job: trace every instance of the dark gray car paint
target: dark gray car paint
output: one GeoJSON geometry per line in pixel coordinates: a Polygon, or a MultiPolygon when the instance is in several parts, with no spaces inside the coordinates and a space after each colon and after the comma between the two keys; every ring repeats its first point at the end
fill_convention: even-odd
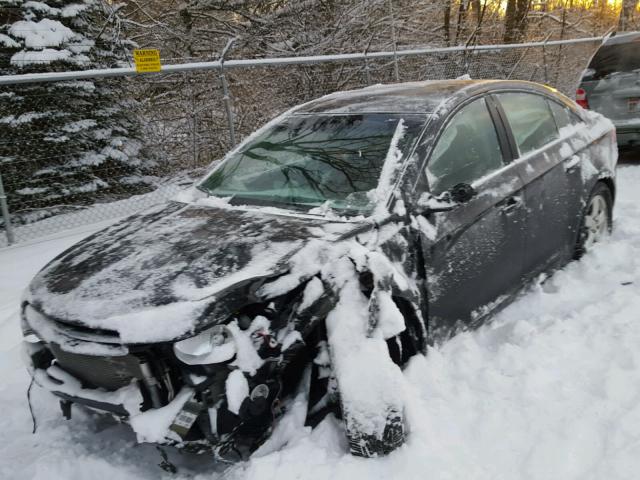
{"type": "MultiPolygon", "coordinates": [[[[575,206],[587,198],[592,184],[580,186],[565,174],[556,146],[549,146],[550,156],[536,155],[523,162],[514,161],[509,129],[500,123],[496,125],[506,156],[504,168],[477,186],[479,193],[474,199],[448,212],[428,215],[436,225],[438,234],[434,240],[423,236],[418,240],[404,228],[400,245],[390,242],[386,250],[391,258],[406,263],[423,260],[408,271],[425,271],[428,291],[430,331],[451,330],[460,325],[475,325],[499,305],[521,287],[529,273],[553,251],[549,248],[539,252],[534,247],[552,233],[553,244],[565,257],[573,244],[570,237],[574,235],[580,208],[575,206]],[[566,210],[558,211],[557,206],[568,199],[568,192],[580,193],[566,210]],[[538,187],[523,190],[524,183],[544,178],[538,187]],[[499,195],[486,194],[487,190],[500,191],[499,195]],[[563,235],[568,243],[559,245],[563,235]]],[[[249,250],[237,251],[234,241],[238,234],[248,236],[267,233],[260,241],[271,242],[298,240],[302,242],[315,236],[309,227],[331,223],[321,219],[303,219],[189,206],[172,205],[149,216],[137,215],[93,236],[68,250],[38,274],[31,287],[31,294],[36,307],[47,313],[46,294],[48,290],[69,293],[83,276],[96,275],[111,261],[145,248],[153,236],[142,239],[136,232],[146,230],[153,233],[153,222],[179,221],[184,216],[197,216],[206,223],[194,230],[176,228],[175,234],[162,239],[166,248],[159,254],[160,264],[167,267],[176,259],[198,261],[203,267],[159,275],[148,295],[150,305],[171,301],[171,292],[163,290],[164,279],[181,274],[190,275],[196,285],[203,285],[243,266],[248,260],[249,250]],[[88,258],[69,268],[81,255],[88,258]],[[173,221],[163,218],[171,210],[173,221]]],[[[432,110],[434,115],[423,131],[421,143],[415,153],[419,163],[409,162],[398,184],[410,213],[415,210],[417,197],[428,189],[424,173],[424,165],[440,129],[462,104],[495,91],[512,90],[532,92],[552,98],[566,105],[572,105],[564,98],[543,87],[526,82],[483,81],[473,82],[446,82],[445,96],[435,94],[436,88],[428,87],[438,101],[424,102],[413,109],[432,110]]],[[[225,295],[216,295],[217,303],[211,307],[220,318],[238,308],[250,293],[248,282],[227,290],[225,295]]],[[[349,109],[349,94],[342,94],[330,101],[318,101],[300,109],[300,113],[349,109]]],[[[385,95],[385,89],[354,93],[358,107],[370,111],[385,95]]],[[[350,237],[349,229],[362,233],[377,227],[375,223],[369,221],[344,227],[343,238],[350,237]]],[[[287,271],[287,259],[296,249],[274,261],[272,275],[276,276],[287,271]]],[[[410,105],[420,89],[412,86],[402,105],[410,105]]],[[[144,278],[131,278],[130,288],[142,288],[144,278]]],[[[398,97],[407,88],[390,87],[398,97]]],[[[60,319],[82,323],[81,317],[60,319]]],[[[589,155],[589,148],[575,154],[589,155]]],[[[149,278],[156,266],[149,264],[149,278]]],[[[212,316],[209,309],[201,319],[212,316]]]]}
{"type": "MultiPolygon", "coordinates": [[[[261,286],[269,287],[271,280],[286,279],[291,257],[313,239],[339,243],[347,239],[373,245],[395,264],[401,264],[414,281],[401,287],[391,276],[376,277],[364,267],[359,271],[360,289],[371,298],[375,288],[389,292],[403,315],[406,331],[387,341],[391,359],[402,365],[416,352],[425,352],[425,341],[437,341],[463,327],[474,327],[512,298],[528,278],[531,270],[545,264],[548,255],[568,256],[583,205],[599,176],[579,184],[575,172],[566,172],[564,162],[574,162],[560,155],[559,145],[550,145],[541,154],[518,160],[511,132],[491,94],[495,90],[514,89],[545,95],[572,108],[570,102],[543,87],[521,82],[463,82],[437,82],[379,88],[337,95],[308,104],[293,114],[332,113],[408,109],[403,112],[430,111],[431,115],[388,200],[390,214],[355,222],[342,222],[319,217],[237,208],[230,206],[170,203],[124,220],[88,238],[57,257],[34,278],[26,299],[48,316],[42,323],[63,324],[63,334],[79,343],[84,336],[100,365],[114,365],[108,356],[130,354],[155,364],[156,372],[167,372],[158,384],[173,385],[167,364],[178,368],[179,382],[197,390],[200,401],[208,402],[216,380],[215,428],[211,429],[211,409],[201,418],[211,431],[179,444],[200,451],[210,448],[221,459],[231,452],[236,460],[240,449],[261,444],[274,421],[274,406],[292,394],[308,364],[318,367],[313,360],[325,339],[322,335],[323,322],[338,298],[321,277],[324,293],[300,311],[302,290],[319,276],[301,276],[286,284],[290,291],[263,295],[261,286]],[[208,306],[197,314],[190,335],[209,325],[265,313],[271,332],[263,338],[257,354],[267,361],[253,374],[244,374],[250,391],[267,386],[267,399],[245,398],[237,415],[229,411],[224,394],[229,365],[199,365],[190,370],[171,355],[176,336],[146,341],[142,346],[122,341],[110,330],[115,315],[142,307],[153,314],[151,328],[172,325],[176,318],[161,314],[164,305],[194,300],[208,306]],[[429,212],[416,200],[429,189],[424,167],[441,129],[463,104],[486,97],[503,152],[505,166],[474,184],[478,195],[446,212],[429,212]],[[279,333],[298,331],[300,339],[281,349],[279,333]],[[90,312],[94,311],[102,331],[91,326],[90,312]],[[191,373],[208,378],[194,385],[191,373]],[[111,353],[104,353],[105,343],[128,343],[107,348],[111,353]],[[416,219],[428,221],[437,229],[427,228],[416,219]],[[253,261],[263,259],[258,269],[253,261]],[[112,353],[115,347],[125,353],[112,353]]],[[[32,367],[43,375],[56,359],[42,342],[31,350],[32,367]]],[[[69,401],[122,415],[127,413],[123,406],[100,403],[58,392],[69,414],[69,401]]],[[[317,406],[327,393],[329,378],[312,375],[309,403],[317,406]]],[[[602,175],[613,175],[596,156],[593,144],[570,153],[598,167],[602,175]]],[[[93,385],[97,373],[72,355],[67,360],[79,366],[77,374],[93,385]]],[[[374,453],[385,453],[398,444],[381,442],[374,453]]],[[[369,322],[372,329],[381,308],[370,308],[369,322]]],[[[42,337],[50,346],[56,341],[42,337]]]]}
{"type": "MultiPolygon", "coordinates": [[[[490,112],[497,130],[503,156],[504,167],[474,186],[478,193],[474,198],[449,212],[433,214],[431,220],[435,223],[437,234],[435,239],[426,238],[423,234],[421,239],[427,276],[430,333],[440,338],[448,336],[461,327],[472,327],[484,318],[483,307],[489,306],[501,296],[505,299],[520,287],[525,241],[524,233],[525,209],[522,190],[523,186],[517,166],[511,164],[511,151],[501,121],[493,104],[489,102],[490,112]]],[[[440,134],[448,122],[463,106],[486,97],[481,94],[466,99],[429,127],[440,134]]],[[[430,134],[426,140],[425,151],[438,141],[430,134]]],[[[417,188],[418,191],[426,191],[428,187],[425,176],[417,188]]]]}
{"type": "MultiPolygon", "coordinates": [[[[215,301],[195,319],[196,330],[215,321],[225,321],[230,313],[252,301],[259,301],[254,292],[266,279],[282,274],[288,270],[287,259],[302,247],[305,242],[317,237],[346,236],[359,224],[332,222],[322,219],[268,214],[260,212],[189,205],[172,201],[164,207],[130,217],[83,240],[54,259],[37,274],[29,288],[32,305],[42,313],[61,322],[84,326],[92,325],[83,310],[74,308],[73,300],[64,305],[64,316],[46,302],[53,295],[69,295],[80,300],[92,299],[113,302],[111,315],[179,302],[173,284],[181,279],[204,291],[226,277],[241,272],[255,259],[255,247],[285,245],[285,252],[278,248],[266,259],[270,267],[263,278],[252,278],[215,292],[215,301]],[[139,269],[126,269],[127,265],[140,265],[140,252],[146,252],[144,263],[139,269]],[[140,292],[134,303],[127,300],[130,292],[140,292]],[[113,267],[122,264],[116,272],[119,278],[115,281],[113,267]],[[329,224],[333,233],[327,233],[323,228],[329,224]]],[[[158,316],[157,322],[159,329],[163,323],[181,320],[158,316]]],[[[116,335],[112,341],[119,342],[116,335]]]]}
{"type": "MultiPolygon", "coordinates": [[[[434,242],[422,235],[427,274],[429,328],[436,340],[448,337],[461,327],[473,327],[504,305],[534,276],[547,269],[562,265],[571,259],[578,235],[578,228],[586,200],[598,179],[597,175],[584,183],[580,170],[581,163],[589,161],[600,168],[604,159],[598,158],[595,151],[602,139],[578,149],[572,147],[570,153],[561,155],[562,145],[572,145],[579,132],[549,144],[544,148],[519,160],[514,139],[504,114],[500,111],[502,121],[495,123],[508,166],[498,172],[482,185],[477,185],[478,196],[466,204],[460,205],[451,211],[429,215],[437,228],[438,235],[434,242]],[[496,199],[482,193],[498,187],[502,195],[496,199]],[[504,209],[514,210],[506,215],[504,209]]],[[[541,95],[568,108],[577,116],[581,111],[569,100],[550,89],[524,82],[496,82],[466,89],[463,94],[450,99],[437,117],[428,126],[423,138],[422,159],[418,180],[414,185],[414,198],[428,190],[424,167],[443,127],[462,104],[470,100],[489,96],[494,91],[518,91],[541,95]]]]}
{"type": "MultiPolygon", "coordinates": [[[[497,95],[496,104],[508,133],[513,162],[518,165],[519,173],[524,185],[524,199],[526,206],[526,237],[523,268],[523,276],[532,277],[553,265],[571,258],[575,242],[577,226],[575,220],[581,214],[583,202],[583,184],[580,168],[581,159],[574,156],[586,155],[589,151],[576,151],[571,145],[571,136],[551,141],[539,150],[520,156],[504,112],[499,102],[499,95],[497,95]]],[[[549,101],[556,101],[550,97],[542,95],[549,101]]],[[[507,90],[512,93],[523,90],[507,90]]]]}

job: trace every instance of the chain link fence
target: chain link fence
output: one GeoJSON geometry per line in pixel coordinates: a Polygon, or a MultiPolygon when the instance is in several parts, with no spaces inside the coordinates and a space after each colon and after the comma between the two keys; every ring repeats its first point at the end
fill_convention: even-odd
{"type": "Polygon", "coordinates": [[[160,74],[135,75],[130,68],[109,72],[81,72],[23,77],[0,77],[0,176],[4,189],[0,186],[0,246],[36,239],[94,223],[117,219],[165,201],[200,176],[239,140],[276,115],[297,104],[332,92],[383,83],[456,78],[467,75],[474,79],[519,79],[549,84],[572,97],[579,77],[602,38],[513,45],[446,48],[302,58],[216,61],[197,64],[165,66],[160,74]]]}

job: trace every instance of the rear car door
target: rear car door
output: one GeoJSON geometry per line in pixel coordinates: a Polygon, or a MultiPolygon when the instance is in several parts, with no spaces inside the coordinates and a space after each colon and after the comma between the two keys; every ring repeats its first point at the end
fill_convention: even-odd
{"type": "Polygon", "coordinates": [[[572,255],[577,226],[574,220],[580,210],[582,183],[580,168],[580,154],[573,147],[569,136],[561,139],[557,124],[562,122],[562,110],[558,112],[558,121],[554,117],[550,102],[545,95],[528,92],[509,92],[496,95],[509,129],[509,135],[524,184],[525,201],[527,209],[524,260],[524,273],[528,276],[533,276],[557,264],[564,262],[572,255]]]}
{"type": "Polygon", "coordinates": [[[509,156],[501,120],[491,102],[481,98],[467,104],[453,114],[443,126],[427,161],[425,171],[431,193],[439,196],[460,183],[472,185],[477,192],[474,197],[450,211],[430,214],[425,221],[435,224],[435,230],[422,236],[422,241],[428,289],[429,328],[435,337],[446,337],[462,326],[473,326],[479,322],[505,299],[507,295],[520,287],[523,259],[525,210],[523,202],[522,183],[516,167],[508,162],[509,156]]]}

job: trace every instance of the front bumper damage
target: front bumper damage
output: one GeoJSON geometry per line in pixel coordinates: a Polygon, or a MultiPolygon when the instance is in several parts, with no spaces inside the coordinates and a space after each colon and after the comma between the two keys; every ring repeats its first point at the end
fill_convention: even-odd
{"type": "Polygon", "coordinates": [[[283,398],[290,393],[283,386],[283,378],[304,359],[304,345],[300,340],[287,346],[286,352],[282,352],[282,346],[265,336],[266,347],[257,350],[262,361],[261,366],[252,373],[241,371],[232,360],[212,365],[185,365],[176,358],[170,345],[144,345],[115,350],[109,355],[88,355],[91,343],[76,341],[71,353],[54,343],[46,343],[31,333],[24,341],[25,360],[35,383],[60,399],[63,414],[70,419],[72,405],[79,405],[114,417],[130,425],[136,433],[138,441],[170,445],[196,453],[212,453],[221,460],[237,461],[245,458],[262,443],[269,434],[274,422],[283,412],[283,398]]]}
{"type": "MultiPolygon", "coordinates": [[[[124,328],[121,320],[94,322],[86,315],[63,318],[57,309],[43,309],[47,299],[27,294],[22,309],[24,338],[37,338],[28,348],[35,380],[62,400],[63,413],[68,413],[69,405],[78,404],[113,415],[131,424],[140,442],[167,443],[197,452],[211,452],[219,459],[230,461],[245,459],[266,440],[279,418],[301,388],[306,388],[307,406],[305,424],[313,427],[331,412],[342,419],[352,454],[367,457],[387,454],[405,442],[405,424],[401,366],[414,354],[424,351],[426,329],[419,285],[401,267],[413,262],[413,250],[402,236],[393,249],[406,253],[401,263],[357,240],[335,243],[312,242],[289,259],[290,271],[277,276],[246,279],[207,301],[216,306],[197,322],[197,327],[174,334],[156,335],[149,314],[136,329],[124,328]],[[135,341],[155,339],[156,343],[140,344],[135,341]]],[[[389,224],[361,240],[370,243],[383,238],[398,238],[399,225],[389,224]]]]}

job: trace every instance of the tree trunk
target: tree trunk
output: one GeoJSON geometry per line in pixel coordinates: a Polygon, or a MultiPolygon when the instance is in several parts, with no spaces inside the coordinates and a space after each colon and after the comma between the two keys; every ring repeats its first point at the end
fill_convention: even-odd
{"type": "Polygon", "coordinates": [[[479,0],[472,0],[473,9],[475,10],[476,18],[476,24],[480,26],[482,19],[482,14],[481,1],[479,0]]]}
{"type": "Polygon", "coordinates": [[[517,0],[517,21],[516,26],[517,32],[517,36],[516,40],[521,40],[525,38],[526,29],[527,25],[528,12],[530,4],[530,0],[517,0]]]}
{"type": "Polygon", "coordinates": [[[444,5],[444,34],[446,45],[450,47],[450,28],[451,6],[451,0],[445,0],[444,5]]]}
{"type": "Polygon", "coordinates": [[[512,43],[524,37],[526,31],[528,10],[529,10],[529,0],[508,0],[505,15],[505,24],[504,43],[512,43]]]}
{"type": "Polygon", "coordinates": [[[629,29],[634,10],[637,4],[637,0],[623,0],[622,7],[620,13],[618,24],[618,31],[625,31],[629,29]]]}
{"type": "Polygon", "coordinates": [[[505,15],[505,31],[503,39],[505,43],[509,43],[513,40],[516,21],[516,0],[507,0],[506,10],[505,15]]]}
{"type": "Polygon", "coordinates": [[[467,8],[466,3],[467,0],[460,0],[457,19],[456,32],[455,39],[454,43],[457,44],[459,40],[460,35],[462,31],[463,25],[465,21],[466,13],[467,8]]]}

